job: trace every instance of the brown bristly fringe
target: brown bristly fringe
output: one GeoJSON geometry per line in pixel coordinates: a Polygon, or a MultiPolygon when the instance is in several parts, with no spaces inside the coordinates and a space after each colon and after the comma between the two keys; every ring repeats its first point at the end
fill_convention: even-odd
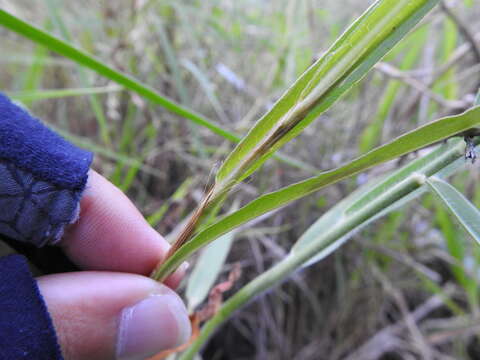
{"type": "MultiPolygon", "coordinates": [[[[152,274],[155,274],[162,263],[169,259],[178,249],[191,239],[197,228],[198,222],[204,214],[205,209],[210,205],[212,201],[221,197],[217,193],[213,199],[211,199],[218,184],[214,184],[207,193],[189,220],[187,224],[170,248],[166,256],[160,264],[158,264],[152,274]]],[[[251,164],[263,155],[272,147],[292,130],[305,117],[306,110],[301,113],[296,115],[296,117],[291,121],[278,127],[255,152],[255,153],[251,155],[246,163],[251,164]]],[[[233,185],[231,186],[227,186],[220,191],[224,193],[229,191],[233,185]]]]}
{"type": "Polygon", "coordinates": [[[208,206],[210,202],[213,191],[213,186],[208,192],[193,214],[189,220],[187,224],[170,248],[164,261],[171,257],[173,254],[191,238],[195,231],[199,221],[205,210],[208,206]]]}

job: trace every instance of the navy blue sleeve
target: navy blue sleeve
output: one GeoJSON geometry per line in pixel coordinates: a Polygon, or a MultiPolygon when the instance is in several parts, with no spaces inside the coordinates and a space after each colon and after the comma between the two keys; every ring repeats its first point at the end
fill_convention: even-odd
{"type": "Polygon", "coordinates": [[[40,247],[58,242],[61,238],[65,227],[77,220],[79,213],[79,201],[87,181],[89,167],[92,160],[92,154],[71,144],[49,129],[25,110],[0,93],[0,209],[4,209],[0,214],[0,234],[15,240],[25,242],[40,247]]]}
{"type": "Polygon", "coordinates": [[[35,360],[63,360],[53,326],[45,305],[40,294],[36,283],[31,274],[24,258],[19,255],[10,255],[0,259],[0,360],[20,360],[24,359],[35,360]]]}
{"type": "MultiPolygon", "coordinates": [[[[19,242],[22,246],[41,247],[54,244],[61,239],[65,227],[77,220],[80,209],[80,198],[86,185],[92,154],[71,144],[49,129],[25,110],[0,93],[0,237],[19,242]]],[[[36,283],[29,270],[24,257],[17,255],[0,258],[0,360],[19,360],[23,359],[44,360],[61,360],[62,358],[53,325],[36,283]]]]}
{"type": "Polygon", "coordinates": [[[0,93],[0,158],[7,162],[14,164],[17,168],[30,173],[35,177],[60,188],[71,190],[82,190],[87,180],[87,174],[92,158],[92,154],[73,145],[51,130],[30,114],[23,108],[15,104],[7,97],[0,93]]]}

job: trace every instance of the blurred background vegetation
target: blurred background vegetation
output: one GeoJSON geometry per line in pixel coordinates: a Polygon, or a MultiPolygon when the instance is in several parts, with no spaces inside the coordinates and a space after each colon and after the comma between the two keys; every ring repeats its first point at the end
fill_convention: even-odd
{"type": "MultiPolygon", "coordinates": [[[[328,259],[296,275],[235,315],[210,342],[203,353],[205,359],[480,359],[480,310],[478,287],[480,264],[480,250],[448,215],[446,211],[430,194],[370,225],[328,259]]],[[[241,136],[372,1],[362,0],[265,0],[157,1],[123,0],[112,1],[0,0],[0,7],[98,57],[115,68],[125,72],[241,136]]],[[[182,222],[201,198],[214,170],[233,147],[232,143],[129,92],[86,69],[0,27],[0,89],[15,98],[73,142],[96,152],[94,167],[126,192],[156,229],[167,237],[178,232],[182,222]]],[[[480,4],[467,0],[449,2],[437,8],[405,39],[365,79],[281,152],[293,160],[290,164],[273,159],[234,192],[242,204],[258,195],[336,166],[400,134],[440,116],[458,113],[470,106],[480,83],[480,4]]],[[[419,155],[413,154],[332,186],[286,208],[263,217],[251,227],[240,228],[220,278],[224,278],[236,261],[244,269],[238,287],[277,261],[318,217],[357,187],[419,155]]],[[[479,207],[478,164],[468,165],[450,181],[479,207]]]]}

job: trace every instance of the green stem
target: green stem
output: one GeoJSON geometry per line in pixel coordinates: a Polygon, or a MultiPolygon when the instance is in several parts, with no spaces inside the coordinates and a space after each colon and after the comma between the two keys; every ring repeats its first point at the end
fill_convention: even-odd
{"type": "MultiPolygon", "coordinates": [[[[426,163],[420,170],[414,171],[415,167],[408,165],[412,170],[404,179],[392,186],[383,194],[373,199],[354,211],[347,213],[344,218],[329,229],[315,241],[300,249],[293,255],[291,254],[281,261],[246,285],[228,300],[216,314],[202,328],[201,334],[188,350],[180,356],[180,360],[187,360],[192,359],[216,328],[226,320],[233,312],[258,295],[277,284],[318,254],[320,251],[324,250],[341,238],[350,233],[363,223],[397,201],[414,191],[421,186],[418,174],[430,176],[438,172],[464,155],[464,143],[457,139],[454,144],[439,147],[426,158],[419,159],[415,162],[422,162],[426,163]]],[[[380,188],[388,179],[375,186],[380,188]]],[[[330,247],[332,252],[337,247],[330,247]]],[[[367,194],[372,192],[368,190],[367,194]]]]}
{"type": "Polygon", "coordinates": [[[462,114],[451,117],[445,117],[429,123],[399,137],[337,168],[322,173],[318,175],[267,194],[261,196],[247,204],[235,212],[226,215],[210,226],[199,232],[181,246],[156,269],[152,277],[159,281],[163,281],[184,261],[193,253],[225,233],[257,217],[275,209],[285,206],[320,189],[380,164],[421,148],[463,133],[474,130],[480,121],[480,106],[471,109],[462,114]]]}

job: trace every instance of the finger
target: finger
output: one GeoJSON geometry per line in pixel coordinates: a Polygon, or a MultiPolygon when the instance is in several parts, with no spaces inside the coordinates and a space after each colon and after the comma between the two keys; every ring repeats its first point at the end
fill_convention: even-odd
{"type": "MultiPolygon", "coordinates": [[[[169,248],[169,244],[150,226],[132,203],[120,190],[99,174],[92,170],[90,170],[87,186],[81,200],[80,220],[68,228],[60,244],[69,258],[82,268],[93,270],[104,270],[136,273],[146,275],[150,273],[159,262],[161,262],[169,248]]],[[[177,273],[170,281],[169,285],[175,285],[182,276],[177,273]]]]}
{"type": "Polygon", "coordinates": [[[79,272],[74,273],[50,275],[38,278],[38,284],[52,318],[54,325],[65,360],[106,360],[110,359],[131,360],[144,359],[164,350],[183,344],[190,338],[191,329],[186,310],[181,300],[173,290],[150,279],[139,275],[102,272],[79,272]]]}

